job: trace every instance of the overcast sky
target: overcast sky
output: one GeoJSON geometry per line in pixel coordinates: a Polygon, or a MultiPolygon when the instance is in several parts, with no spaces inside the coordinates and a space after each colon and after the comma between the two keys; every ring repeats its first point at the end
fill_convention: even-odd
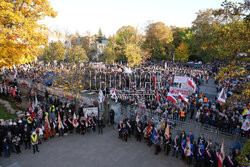
{"type": "MultiPolygon", "coordinates": [[[[151,22],[161,21],[169,26],[171,25],[181,27],[189,27],[192,25],[192,21],[196,18],[196,13],[199,9],[214,8],[219,8],[221,4],[224,0],[50,0],[52,7],[58,12],[58,16],[54,19],[46,18],[42,23],[46,24],[50,29],[62,32],[68,31],[72,33],[78,32],[83,35],[88,30],[92,35],[98,32],[98,29],[101,28],[103,33],[108,36],[113,34],[121,27],[125,25],[132,25],[142,31],[147,24],[151,22]]],[[[243,0],[232,0],[238,2],[243,0]]]]}

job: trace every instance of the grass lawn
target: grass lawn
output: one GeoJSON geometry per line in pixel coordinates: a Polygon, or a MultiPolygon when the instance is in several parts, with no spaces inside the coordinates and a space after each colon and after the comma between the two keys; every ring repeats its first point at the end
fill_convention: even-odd
{"type": "Polygon", "coordinates": [[[4,100],[9,102],[12,108],[16,110],[22,110],[22,108],[18,106],[17,102],[12,99],[5,96],[1,96],[0,99],[4,100]]]}
{"type": "Polygon", "coordinates": [[[16,119],[17,117],[17,115],[15,114],[10,114],[5,107],[1,104],[0,105],[0,119],[8,120],[9,119],[16,119]]]}

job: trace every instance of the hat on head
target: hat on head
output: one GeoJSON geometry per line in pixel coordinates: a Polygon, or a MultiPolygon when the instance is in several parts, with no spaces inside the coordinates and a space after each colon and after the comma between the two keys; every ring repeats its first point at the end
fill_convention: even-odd
{"type": "Polygon", "coordinates": [[[204,148],[204,145],[202,144],[199,146],[202,148],[204,148]]]}
{"type": "Polygon", "coordinates": [[[19,120],[18,123],[22,123],[22,120],[19,120]]]}
{"type": "Polygon", "coordinates": [[[32,131],[32,135],[35,135],[36,134],[35,130],[33,133],[32,131]]]}
{"type": "Polygon", "coordinates": [[[16,121],[15,123],[14,121],[13,125],[17,125],[16,121]]]}
{"type": "Polygon", "coordinates": [[[10,127],[12,124],[12,122],[9,122],[10,127]]]}

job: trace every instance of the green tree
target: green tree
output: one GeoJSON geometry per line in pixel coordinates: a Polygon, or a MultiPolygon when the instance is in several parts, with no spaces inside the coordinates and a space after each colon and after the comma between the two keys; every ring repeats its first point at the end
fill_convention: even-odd
{"type": "Polygon", "coordinates": [[[175,60],[185,62],[187,62],[190,55],[190,53],[188,45],[183,42],[175,49],[175,55],[174,53],[175,57],[175,60]]]}
{"type": "MultiPolygon", "coordinates": [[[[240,79],[244,78],[249,75],[250,75],[247,62],[249,62],[250,60],[249,56],[239,56],[239,53],[244,53],[248,54],[249,50],[249,39],[250,35],[249,22],[249,7],[247,7],[250,1],[244,1],[244,3],[235,3],[225,0],[222,4],[222,8],[214,11],[214,16],[222,19],[223,24],[220,24],[214,32],[215,36],[216,36],[217,40],[210,41],[209,45],[214,46],[218,54],[218,56],[224,60],[225,66],[220,71],[216,77],[221,81],[229,78],[232,79],[240,79]]],[[[227,101],[234,100],[243,101],[248,102],[250,97],[250,85],[248,81],[247,84],[241,85],[241,88],[237,89],[238,93],[230,97],[227,101]]]]}
{"type": "Polygon", "coordinates": [[[192,29],[195,33],[194,34],[195,44],[197,51],[196,49],[196,54],[200,56],[200,57],[204,62],[208,62],[210,61],[217,56],[217,53],[215,48],[214,45],[210,45],[209,43],[214,40],[216,39],[214,32],[220,23],[220,22],[219,18],[214,17],[213,12],[215,11],[212,9],[207,9],[203,11],[201,10],[197,13],[197,17],[196,18],[193,22],[192,29]]]}
{"type": "Polygon", "coordinates": [[[148,48],[150,52],[152,57],[151,58],[155,60],[160,60],[164,59],[165,56],[166,58],[168,51],[169,53],[168,48],[170,48],[166,45],[171,44],[169,43],[173,41],[173,35],[169,28],[164,23],[160,22],[155,22],[157,23],[153,23],[146,27],[146,39],[144,45],[145,45],[144,48],[148,48]]]}
{"type": "Polygon", "coordinates": [[[171,26],[170,29],[171,27],[171,31],[173,35],[173,39],[172,43],[175,48],[177,48],[184,40],[184,38],[186,34],[186,29],[188,28],[177,27],[171,26]]]}
{"type": "Polygon", "coordinates": [[[117,55],[115,49],[114,51],[115,45],[115,41],[114,37],[109,37],[108,43],[104,50],[103,55],[104,60],[109,63],[114,63],[117,59],[117,55]]]}
{"type": "Polygon", "coordinates": [[[41,59],[43,59],[45,61],[53,62],[55,60],[60,61],[64,61],[65,57],[65,51],[63,43],[61,41],[57,41],[55,42],[51,42],[48,47],[47,45],[43,50],[43,54],[42,52],[41,59]]]}
{"type": "Polygon", "coordinates": [[[189,54],[192,55],[193,55],[193,57],[197,59],[197,57],[196,53],[197,53],[196,49],[196,45],[194,35],[194,31],[190,28],[171,27],[171,30],[173,34],[173,39],[172,44],[175,50],[184,42],[188,47],[189,49],[189,54]]]}
{"type": "Polygon", "coordinates": [[[142,50],[139,44],[134,43],[130,43],[126,45],[125,51],[125,55],[127,59],[128,65],[131,66],[139,65],[141,64],[143,60],[143,55],[142,57],[143,53],[142,50]]]}
{"type": "Polygon", "coordinates": [[[109,41],[107,46],[104,52],[104,59],[108,62],[114,62],[115,60],[119,60],[126,61],[130,67],[131,66],[138,65],[142,63],[147,57],[147,52],[142,49],[143,40],[143,36],[139,34],[135,28],[131,26],[122,26],[113,37],[109,38],[109,41]]]}
{"type": "Polygon", "coordinates": [[[69,49],[67,51],[67,58],[68,62],[72,62],[79,63],[84,61],[82,60],[87,60],[88,58],[84,49],[85,48],[83,48],[79,45],[74,45],[69,49]]]}

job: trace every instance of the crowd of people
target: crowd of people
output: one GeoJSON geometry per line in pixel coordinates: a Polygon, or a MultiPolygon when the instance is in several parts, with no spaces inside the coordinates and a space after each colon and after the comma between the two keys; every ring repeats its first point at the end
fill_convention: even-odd
{"type": "Polygon", "coordinates": [[[129,137],[130,139],[132,135],[136,138],[136,141],[140,142],[144,140],[145,144],[150,147],[154,145],[155,155],[159,154],[160,152],[164,152],[164,155],[176,157],[177,159],[180,158],[189,166],[202,167],[216,167],[224,165],[227,167],[235,167],[239,165],[237,160],[237,156],[239,156],[241,147],[237,146],[231,151],[233,152],[225,156],[224,146],[224,142],[219,148],[211,139],[206,139],[204,133],[196,139],[192,131],[187,132],[183,131],[179,134],[173,137],[170,131],[170,127],[168,122],[161,122],[160,126],[154,123],[150,120],[146,122],[142,122],[138,120],[130,120],[125,116],[123,120],[119,122],[118,127],[118,137],[123,141],[127,142],[129,137]]]}
{"type": "MultiPolygon", "coordinates": [[[[1,143],[0,148],[0,155],[7,157],[14,153],[19,154],[24,150],[31,149],[31,145],[33,148],[33,153],[39,152],[38,145],[48,141],[53,138],[57,136],[61,137],[66,136],[69,134],[75,133],[83,135],[87,133],[94,133],[98,127],[98,134],[103,134],[104,123],[102,117],[98,117],[93,113],[86,113],[83,109],[85,105],[80,105],[77,113],[73,104],[67,101],[65,102],[59,100],[61,99],[51,96],[38,102],[36,93],[32,94],[29,94],[29,109],[26,113],[24,117],[19,119],[13,120],[0,120],[0,139],[1,143]]],[[[9,98],[16,99],[13,93],[4,91],[0,94],[3,98],[4,96],[9,98]]],[[[9,83],[5,82],[3,87],[11,87],[14,85],[9,85],[9,83]]]]}
{"type": "MultiPolygon", "coordinates": [[[[207,66],[193,67],[178,63],[170,62],[162,62],[157,64],[149,63],[139,66],[130,69],[118,64],[114,65],[107,64],[97,67],[90,64],[81,64],[79,67],[74,64],[68,64],[62,63],[57,65],[38,62],[19,66],[14,69],[10,69],[2,71],[4,77],[0,89],[1,94],[12,97],[20,101],[21,93],[18,89],[16,82],[10,83],[6,81],[10,75],[14,76],[15,80],[28,80],[34,83],[44,84],[49,87],[52,84],[46,78],[47,74],[62,69],[66,69],[69,71],[78,68],[79,71],[84,71],[84,75],[80,78],[86,89],[95,90],[103,89],[104,95],[110,97],[123,105],[130,105],[137,109],[150,112],[151,114],[170,119],[184,121],[188,119],[194,119],[198,122],[201,122],[203,126],[213,126],[224,132],[233,134],[236,138],[236,141],[241,137],[249,138],[249,111],[250,105],[246,102],[234,100],[233,105],[223,105],[217,101],[218,97],[210,98],[206,97],[200,89],[199,85],[209,82],[219,68],[218,64],[207,66]],[[167,98],[171,87],[183,88],[182,84],[174,82],[176,76],[182,76],[189,77],[196,85],[196,89],[192,90],[186,98],[187,100],[177,97],[177,102],[172,101],[167,98]],[[108,77],[101,77],[103,73],[108,77]],[[92,85],[88,83],[99,83],[92,85]],[[104,89],[101,85],[105,85],[104,89]],[[95,72],[95,77],[92,76],[95,72]]],[[[15,122],[16,125],[5,124],[1,125],[2,132],[6,137],[10,132],[11,139],[5,138],[1,139],[9,144],[3,144],[2,151],[5,148],[13,149],[13,143],[24,143],[23,134],[25,125],[31,139],[31,131],[35,131],[39,142],[43,139],[46,141],[57,134],[61,136],[72,133],[74,128],[77,133],[85,134],[88,128],[93,132],[97,126],[102,134],[103,121],[102,118],[98,118],[93,114],[87,114],[83,112],[83,105],[77,110],[73,101],[63,101],[64,97],[49,98],[47,90],[45,93],[45,100],[39,103],[38,102],[36,93],[31,86],[28,100],[30,104],[29,111],[22,120],[15,122]],[[17,126],[21,127],[20,133],[9,129],[17,126]]],[[[160,150],[158,145],[163,145],[167,155],[171,147],[175,157],[180,152],[184,160],[182,146],[187,146],[188,137],[177,137],[172,140],[171,135],[169,140],[164,135],[164,126],[158,127],[149,121],[143,122],[130,121],[126,117],[122,122],[118,123],[119,137],[126,141],[135,132],[137,140],[140,142],[143,134],[147,145],[152,145],[149,135],[145,135],[145,131],[151,135],[156,131],[157,135],[161,136],[159,142],[164,144],[156,144],[156,154],[160,150]]],[[[194,158],[196,166],[203,164],[208,165],[217,164],[216,156],[216,150],[206,142],[201,144],[199,140],[195,142],[193,138],[190,147],[192,151],[192,156],[187,159],[187,163],[191,164],[194,158]],[[210,159],[206,155],[207,150],[212,151],[210,159]],[[204,151],[200,157],[198,149],[204,151]]],[[[227,79],[220,82],[216,80],[218,94],[224,88],[228,98],[234,94],[237,89],[242,85],[246,84],[249,78],[245,78],[238,80],[227,79]]],[[[235,157],[228,155],[228,161],[237,163],[235,157]]],[[[34,147],[33,151],[39,150],[34,147]]]]}

